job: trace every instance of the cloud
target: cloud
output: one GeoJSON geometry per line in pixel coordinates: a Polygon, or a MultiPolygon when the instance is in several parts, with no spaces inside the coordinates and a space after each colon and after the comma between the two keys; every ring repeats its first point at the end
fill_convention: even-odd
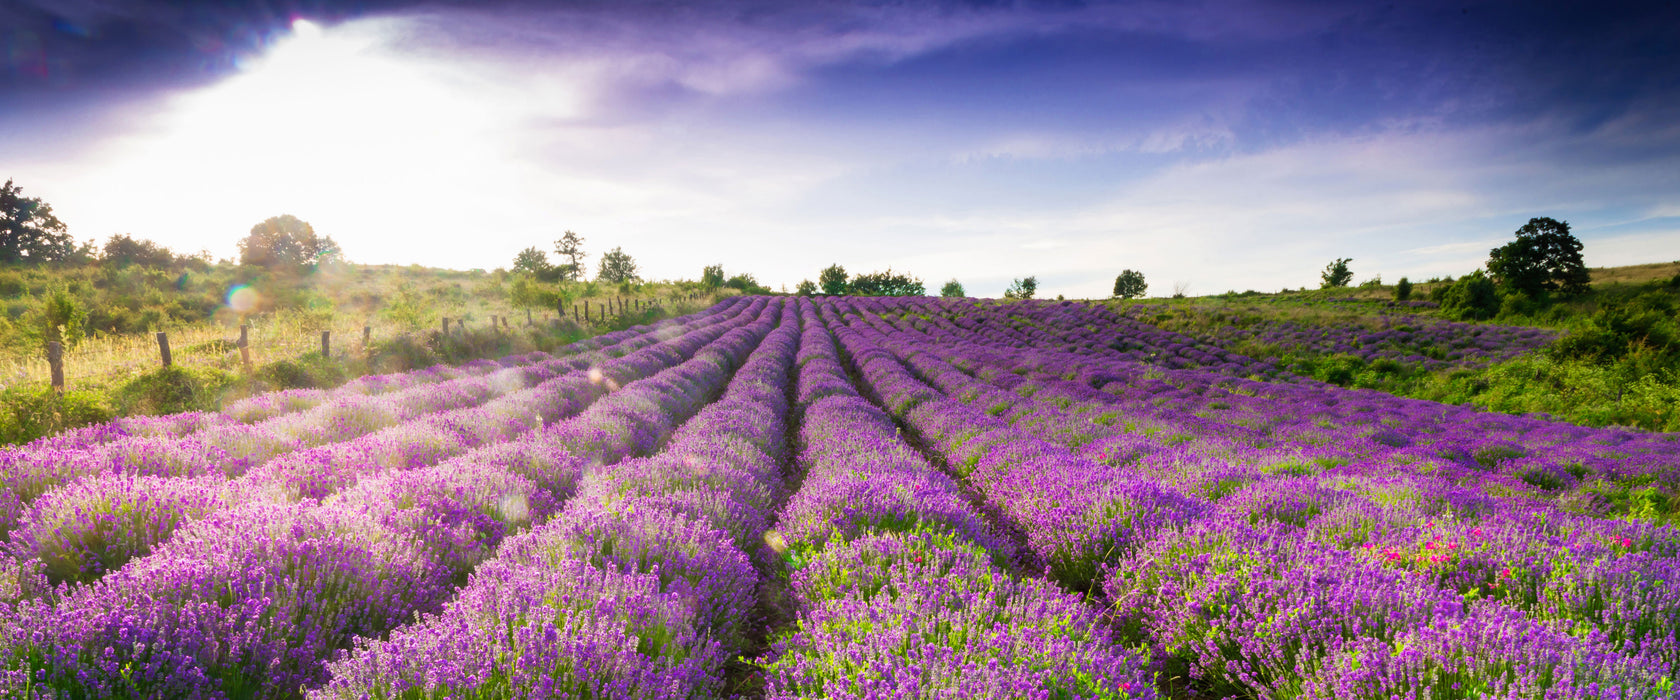
{"type": "MultiPolygon", "coordinates": [[[[1613,239],[1606,251],[1663,245],[1662,231],[1612,229],[1611,223],[1672,215],[1680,150],[1673,99],[1637,80],[1621,74],[1618,45],[1580,56],[1583,64],[1605,66],[1628,95],[1585,106],[1568,98],[1577,82],[1545,83],[1510,58],[1531,49],[1483,5],[1321,6],[1317,3],[1237,2],[1064,5],[927,3],[389,3],[322,21],[313,59],[263,15],[234,12],[215,22],[154,21],[170,50],[155,66],[185,65],[179,36],[250,36],[249,47],[209,86],[197,78],[100,113],[84,138],[53,134],[56,147],[35,144],[51,118],[0,117],[0,166],[51,201],[80,237],[131,232],[189,250],[204,246],[225,255],[250,224],[284,210],[342,241],[353,259],[473,267],[504,266],[515,251],[578,229],[594,252],[623,244],[653,277],[693,276],[706,261],[789,286],[836,261],[857,272],[891,267],[996,295],[1012,278],[1036,274],[1048,295],[1105,296],[1119,268],[1144,269],[1159,294],[1181,280],[1204,292],[1314,284],[1325,260],[1352,256],[1358,277],[1464,273],[1530,215],[1567,217],[1588,242],[1613,239]],[[1511,98],[1522,91],[1551,94],[1549,104],[1511,98]]],[[[144,21],[146,4],[82,4],[78,20],[94,27],[144,21]]]]}

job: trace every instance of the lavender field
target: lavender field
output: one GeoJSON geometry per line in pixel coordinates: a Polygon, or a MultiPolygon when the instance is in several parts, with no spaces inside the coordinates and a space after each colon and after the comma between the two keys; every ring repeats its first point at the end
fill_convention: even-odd
{"type": "MultiPolygon", "coordinates": [[[[1680,537],[1671,514],[1680,479],[1680,434],[1584,427],[1330,386],[1233,350],[1254,339],[1187,336],[1098,304],[924,298],[734,297],[702,313],[583,340],[558,351],[358,380],[338,388],[265,394],[211,413],[123,419],[0,451],[0,696],[11,698],[1371,698],[1680,698],[1680,537]]],[[[1318,336],[1278,324],[1258,326],[1262,343],[1351,347],[1406,362],[1477,362],[1544,339],[1502,330],[1456,339],[1463,323],[1400,328],[1318,336]],[[1462,352],[1432,359],[1411,351],[1425,341],[1462,352]]]]}

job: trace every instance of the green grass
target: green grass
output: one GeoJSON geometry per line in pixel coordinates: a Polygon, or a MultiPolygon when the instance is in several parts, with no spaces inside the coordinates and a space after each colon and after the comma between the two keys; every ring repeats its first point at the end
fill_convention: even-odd
{"type": "MultiPolygon", "coordinates": [[[[1484,323],[1545,328],[1562,334],[1552,345],[1497,363],[1429,371],[1391,360],[1366,361],[1356,356],[1274,345],[1254,339],[1225,339],[1228,349],[1254,358],[1274,360],[1295,374],[1347,387],[1372,389],[1408,397],[1475,406],[1512,414],[1545,413],[1572,423],[1594,426],[1624,426],[1656,431],[1680,431],[1680,325],[1674,320],[1680,307],[1680,262],[1592,270],[1595,282],[1589,293],[1570,299],[1505,298],[1499,314],[1484,323]]],[[[1389,307],[1394,287],[1374,285],[1343,289],[1286,291],[1274,294],[1247,292],[1195,298],[1104,302],[1119,306],[1148,305],[1141,319],[1162,328],[1198,338],[1213,338],[1217,332],[1260,327],[1271,322],[1287,321],[1311,326],[1379,328],[1395,314],[1414,314],[1423,321],[1446,320],[1438,310],[1389,307]]],[[[1445,282],[1417,282],[1412,299],[1426,299],[1445,282]]]]}

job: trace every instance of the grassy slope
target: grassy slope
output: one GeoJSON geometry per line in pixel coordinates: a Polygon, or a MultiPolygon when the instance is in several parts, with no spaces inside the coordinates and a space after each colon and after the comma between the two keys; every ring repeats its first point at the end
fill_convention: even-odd
{"type": "MultiPolygon", "coordinates": [[[[1276,359],[1296,373],[1343,385],[1450,403],[1468,403],[1504,413],[1546,413],[1574,423],[1597,426],[1618,425],[1653,430],[1680,431],[1680,354],[1658,350],[1658,344],[1635,343],[1626,355],[1614,358],[1584,358],[1556,352],[1557,344],[1502,361],[1429,371],[1394,363],[1367,362],[1345,355],[1327,355],[1253,341],[1229,343],[1230,348],[1251,356],[1276,359]]],[[[1158,326],[1198,337],[1212,337],[1223,326],[1283,321],[1319,326],[1358,325],[1374,330],[1381,326],[1379,314],[1412,313],[1424,319],[1442,319],[1438,310],[1386,308],[1383,303],[1394,298],[1392,285],[1332,290],[1308,290],[1270,294],[1247,293],[1185,299],[1124,302],[1120,304],[1166,304],[1166,312],[1148,316],[1158,326]]],[[[1675,262],[1593,270],[1593,290],[1584,297],[1547,305],[1508,309],[1487,323],[1545,328],[1566,335],[1590,333],[1605,324],[1602,310],[1629,307],[1680,308],[1680,288],[1670,283],[1680,271],[1680,261],[1675,262]]],[[[1418,284],[1412,298],[1426,300],[1433,285],[1418,284]]],[[[1656,330],[1675,329],[1672,318],[1656,330]]]]}
{"type": "Polygon", "coordinates": [[[232,265],[179,265],[169,268],[87,266],[65,268],[0,266],[0,443],[13,443],[118,415],[217,408],[224,400],[275,389],[332,386],[358,376],[547,349],[613,328],[695,310],[715,302],[717,294],[679,301],[695,291],[690,283],[650,283],[623,287],[586,283],[532,285],[504,272],[442,270],[417,266],[347,265],[303,275],[279,275],[232,265]],[[48,308],[55,295],[76,307],[82,336],[65,353],[67,395],[61,399],[50,394],[43,347],[50,334],[48,308]],[[658,311],[600,318],[604,303],[623,299],[662,304],[658,311]],[[245,372],[234,340],[241,324],[249,325],[253,371],[245,372]],[[589,303],[596,321],[582,322],[557,318],[557,306],[589,303]],[[175,369],[159,370],[155,331],[168,331],[175,369]],[[250,287],[240,300],[256,304],[242,314],[229,304],[230,291],[250,287]],[[332,356],[320,355],[321,331],[331,331],[332,356]],[[490,331],[491,316],[508,317],[507,331],[490,331]],[[446,316],[455,330],[446,338],[438,332],[446,316]],[[370,328],[370,343],[362,345],[363,326],[370,328]],[[528,313],[535,327],[523,328],[528,313]]]}

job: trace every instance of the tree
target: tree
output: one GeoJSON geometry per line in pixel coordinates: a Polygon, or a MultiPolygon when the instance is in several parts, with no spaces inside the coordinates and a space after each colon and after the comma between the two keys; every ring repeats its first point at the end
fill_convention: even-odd
{"type": "Polygon", "coordinates": [[[40,310],[44,341],[59,341],[67,347],[73,347],[83,339],[88,313],[76,297],[63,287],[55,287],[48,293],[40,310]]]}
{"type": "Polygon", "coordinates": [[[539,280],[550,281],[558,278],[558,269],[549,262],[544,251],[533,246],[522,250],[517,254],[512,268],[514,272],[522,273],[539,280]]]}
{"type": "Polygon", "coordinates": [[[9,178],[0,189],[0,263],[33,263],[62,261],[75,254],[76,248],[65,224],[54,216],[50,205],[38,198],[22,197],[22,188],[15,186],[9,178]]]}
{"type": "Polygon", "coordinates": [[[611,251],[603,254],[598,269],[597,279],[602,282],[611,283],[626,283],[639,281],[637,267],[632,257],[622,251],[621,247],[616,247],[611,251]]]}
{"type": "Polygon", "coordinates": [[[1461,278],[1445,290],[1440,300],[1442,313],[1457,320],[1483,320],[1493,317],[1498,311],[1501,303],[1495,282],[1479,269],[1461,278]]]}
{"type": "Polygon", "coordinates": [[[319,237],[309,223],[287,214],[270,218],[254,226],[248,236],[239,243],[242,264],[266,267],[272,269],[305,268],[342,260],[342,251],[332,237],[319,237]]]}
{"type": "Polygon", "coordinates": [[[925,296],[925,288],[922,281],[918,278],[900,273],[894,273],[890,268],[883,272],[874,272],[856,276],[849,285],[851,293],[866,296],[925,296]]]}
{"type": "Polygon", "coordinates": [[[1014,279],[1011,285],[1004,293],[1004,299],[1014,299],[1023,300],[1033,298],[1036,292],[1037,284],[1036,276],[1031,276],[1024,278],[1020,278],[1014,279]]]}
{"type": "Polygon", "coordinates": [[[1413,290],[1413,286],[1407,277],[1401,277],[1397,283],[1395,291],[1397,301],[1405,301],[1409,300],[1413,290]]]}
{"type": "Polygon", "coordinates": [[[558,257],[567,261],[557,266],[562,280],[575,281],[581,280],[584,269],[585,254],[582,245],[585,239],[573,231],[567,230],[560,239],[555,241],[555,247],[558,257]]]}
{"type": "Polygon", "coordinates": [[[707,289],[715,289],[725,284],[725,279],[723,269],[721,264],[704,266],[700,282],[701,286],[707,289]]]}
{"type": "Polygon", "coordinates": [[[1146,293],[1147,285],[1144,275],[1140,272],[1128,269],[1124,269],[1116,278],[1113,289],[1113,296],[1118,298],[1129,299],[1140,297],[1146,293]]]}
{"type": "Polygon", "coordinates": [[[134,265],[146,267],[169,267],[177,261],[177,256],[168,248],[147,239],[138,239],[126,234],[113,234],[103,246],[101,258],[105,263],[119,267],[134,265]]]}
{"type": "Polygon", "coordinates": [[[1536,217],[1516,231],[1516,240],[1490,251],[1487,270],[1500,286],[1535,297],[1547,292],[1560,292],[1566,295],[1576,295],[1586,291],[1590,282],[1590,275],[1581,256],[1582,243],[1571,234],[1569,224],[1547,217],[1536,217]]]}
{"type": "Polygon", "coordinates": [[[830,295],[845,295],[849,290],[847,282],[848,276],[844,268],[838,263],[822,270],[819,276],[818,283],[823,294],[830,295]]]}
{"type": "Polygon", "coordinates": [[[966,297],[966,293],[963,286],[957,279],[953,278],[944,284],[941,289],[940,293],[942,297],[951,298],[959,298],[966,297]]]}
{"type": "Polygon", "coordinates": [[[804,279],[797,285],[795,294],[803,296],[810,296],[816,294],[818,289],[815,283],[808,279],[804,279]]]}
{"type": "Polygon", "coordinates": [[[1321,276],[1321,288],[1325,289],[1349,286],[1353,278],[1353,272],[1347,267],[1352,258],[1342,258],[1333,261],[1327,265],[1321,276]]]}

